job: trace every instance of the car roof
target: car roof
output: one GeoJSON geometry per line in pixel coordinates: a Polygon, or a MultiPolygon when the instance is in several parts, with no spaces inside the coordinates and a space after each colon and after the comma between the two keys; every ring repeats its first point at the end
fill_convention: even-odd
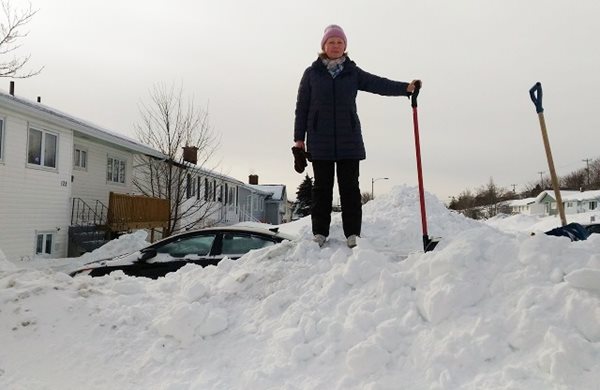
{"type": "Polygon", "coordinates": [[[217,227],[211,227],[191,230],[179,233],[164,239],[171,239],[178,236],[184,236],[201,232],[239,232],[253,234],[262,234],[274,237],[278,237],[282,239],[291,240],[296,238],[288,234],[283,233],[278,230],[280,229],[276,227],[270,228],[266,228],[251,226],[253,227],[245,226],[219,226],[217,227]]]}

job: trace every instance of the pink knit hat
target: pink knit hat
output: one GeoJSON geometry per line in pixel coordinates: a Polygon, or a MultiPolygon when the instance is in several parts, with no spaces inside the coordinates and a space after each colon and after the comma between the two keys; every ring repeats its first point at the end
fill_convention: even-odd
{"type": "Polygon", "coordinates": [[[330,38],[335,37],[341,38],[344,42],[344,43],[347,47],[347,39],[345,34],[343,30],[340,26],[333,24],[331,25],[330,25],[325,28],[323,37],[321,43],[321,48],[323,49],[326,41],[330,38]]]}

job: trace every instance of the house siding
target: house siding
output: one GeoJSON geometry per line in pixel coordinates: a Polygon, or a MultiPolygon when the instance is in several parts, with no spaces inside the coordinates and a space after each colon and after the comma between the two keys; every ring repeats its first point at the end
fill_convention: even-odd
{"type": "Polygon", "coordinates": [[[87,169],[73,168],[73,186],[72,197],[83,199],[89,206],[94,207],[96,200],[101,201],[108,208],[109,194],[111,191],[117,193],[135,193],[132,183],[133,154],[116,148],[75,137],[74,142],[73,151],[75,146],[81,147],[87,151],[87,169]],[[126,161],[125,178],[125,184],[119,184],[108,182],[106,177],[107,171],[107,160],[108,156],[119,158],[126,161]]]}
{"type": "Polygon", "coordinates": [[[53,233],[53,257],[62,257],[66,256],[69,207],[69,199],[71,190],[70,175],[70,166],[72,159],[72,134],[63,128],[41,121],[32,121],[12,111],[0,108],[0,115],[5,118],[4,139],[4,160],[0,167],[0,246],[9,260],[27,260],[35,255],[35,237],[37,232],[53,233]],[[57,169],[48,169],[27,164],[27,135],[30,127],[51,132],[57,135],[57,169]]]}

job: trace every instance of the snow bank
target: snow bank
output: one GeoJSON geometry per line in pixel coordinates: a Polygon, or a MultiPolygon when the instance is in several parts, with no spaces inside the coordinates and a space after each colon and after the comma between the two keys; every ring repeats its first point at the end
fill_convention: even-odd
{"type": "Polygon", "coordinates": [[[571,242],[565,238],[504,231],[447,211],[437,199],[427,196],[430,234],[444,237],[434,252],[422,253],[417,189],[399,186],[388,196],[381,196],[365,205],[363,236],[353,250],[344,245],[339,217],[334,217],[330,242],[321,250],[312,240],[307,224],[296,224],[299,240],[252,252],[237,262],[225,260],[216,267],[201,268],[191,265],[156,281],[131,278],[117,272],[102,278],[83,277],[72,279],[62,273],[0,269],[0,345],[0,388],[60,389],[151,388],[174,389],[498,389],[593,389],[600,380],[600,291],[596,288],[600,269],[600,234],[585,241],[571,242]]]}

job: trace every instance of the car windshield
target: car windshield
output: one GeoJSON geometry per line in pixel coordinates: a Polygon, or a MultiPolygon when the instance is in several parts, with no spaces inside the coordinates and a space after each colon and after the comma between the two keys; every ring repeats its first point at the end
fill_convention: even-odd
{"type": "Polygon", "coordinates": [[[276,244],[271,240],[257,236],[245,234],[228,233],[223,235],[222,250],[222,255],[244,254],[253,249],[258,249],[276,244]]]}
{"type": "Polygon", "coordinates": [[[205,256],[210,253],[215,238],[215,234],[204,234],[206,235],[201,235],[185,237],[169,242],[164,245],[155,248],[158,254],[168,254],[173,257],[180,258],[184,257],[187,255],[194,255],[205,256]]]}

